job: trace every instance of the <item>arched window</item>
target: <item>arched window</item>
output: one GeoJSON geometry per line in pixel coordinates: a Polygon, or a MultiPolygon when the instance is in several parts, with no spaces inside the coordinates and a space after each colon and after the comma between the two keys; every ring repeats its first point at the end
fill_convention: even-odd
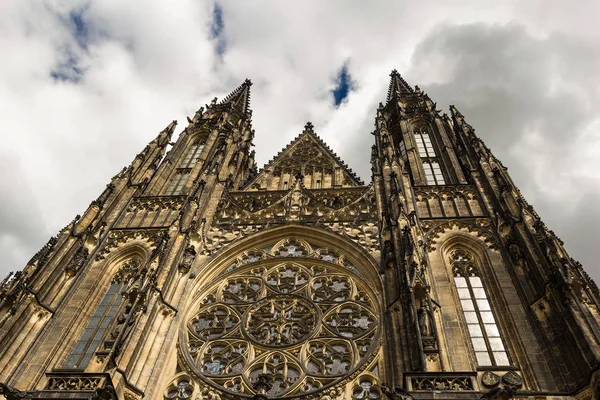
{"type": "Polygon", "coordinates": [[[406,146],[404,140],[401,140],[399,143],[399,147],[401,156],[403,161],[406,162],[408,159],[407,151],[406,150],[406,146]]]}
{"type": "Polygon", "coordinates": [[[135,260],[129,260],[124,263],[119,271],[115,276],[101,302],[90,319],[84,331],[72,351],[63,368],[85,369],[101,343],[111,323],[117,314],[123,303],[123,298],[122,294],[124,287],[132,276],[139,270],[139,262],[135,260]]]}
{"type": "Polygon", "coordinates": [[[175,175],[170,182],[165,193],[168,196],[182,194],[184,186],[188,179],[192,169],[199,160],[205,144],[202,140],[196,139],[188,149],[179,167],[176,171],[175,175]]]}
{"type": "Polygon", "coordinates": [[[428,185],[444,185],[445,181],[438,162],[434,161],[424,160],[423,164],[428,185]]]}
{"type": "Polygon", "coordinates": [[[193,168],[200,158],[200,156],[205,145],[204,143],[199,140],[195,140],[189,148],[181,164],[180,168],[189,168],[189,169],[193,168]]]}
{"type": "Polygon", "coordinates": [[[445,181],[438,159],[438,157],[431,140],[429,133],[422,129],[416,130],[414,135],[423,165],[428,185],[444,185],[445,181]]]}
{"type": "Polygon", "coordinates": [[[506,366],[510,364],[489,300],[472,255],[462,250],[457,250],[451,253],[450,261],[453,271],[454,279],[476,358],[479,366],[506,366]]]}

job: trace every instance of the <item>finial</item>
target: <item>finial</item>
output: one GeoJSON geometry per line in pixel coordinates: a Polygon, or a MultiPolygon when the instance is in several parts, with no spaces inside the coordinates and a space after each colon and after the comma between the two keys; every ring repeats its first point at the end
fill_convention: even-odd
{"type": "Polygon", "coordinates": [[[393,69],[390,74],[391,77],[399,75],[398,71],[395,69],[393,69]]]}
{"type": "Polygon", "coordinates": [[[244,82],[244,85],[248,86],[252,86],[252,83],[250,79],[246,78],[244,82]]]}
{"type": "Polygon", "coordinates": [[[309,121],[305,124],[304,129],[304,131],[310,131],[312,132],[314,127],[312,123],[309,121]]]}

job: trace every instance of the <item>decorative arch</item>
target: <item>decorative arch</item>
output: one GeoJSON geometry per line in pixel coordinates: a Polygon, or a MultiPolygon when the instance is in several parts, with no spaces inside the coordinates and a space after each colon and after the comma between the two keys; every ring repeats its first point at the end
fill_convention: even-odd
{"type": "Polygon", "coordinates": [[[428,250],[432,251],[436,250],[436,246],[442,237],[449,231],[453,232],[452,240],[457,240],[457,238],[470,236],[475,239],[475,243],[482,243],[491,250],[498,250],[498,242],[495,236],[490,230],[490,222],[488,218],[479,218],[477,219],[465,219],[445,221],[437,223],[433,221],[425,221],[422,226],[425,232],[424,241],[428,246],[428,250]]]}
{"type": "Polygon", "coordinates": [[[131,251],[135,252],[139,250],[149,255],[149,251],[157,246],[160,240],[160,235],[161,231],[157,230],[139,230],[116,230],[111,232],[103,248],[99,250],[95,258],[95,261],[100,261],[108,258],[117,257],[125,252],[131,251]]]}
{"type": "Polygon", "coordinates": [[[365,375],[378,359],[382,332],[380,299],[382,286],[375,261],[366,251],[355,244],[327,231],[306,226],[283,226],[264,231],[233,243],[204,265],[194,267],[199,273],[194,283],[179,332],[178,349],[180,367],[202,386],[218,391],[228,398],[252,398],[257,392],[255,385],[264,373],[274,381],[268,396],[284,399],[301,398],[331,391],[343,393],[358,375],[365,375]]]}
{"type": "Polygon", "coordinates": [[[218,273],[219,268],[228,267],[243,252],[262,252],[262,248],[287,238],[294,237],[302,238],[303,240],[320,244],[314,250],[333,249],[343,250],[345,254],[344,259],[355,263],[360,275],[364,276],[380,293],[383,289],[381,278],[378,272],[378,262],[365,249],[354,242],[328,230],[313,227],[298,225],[286,225],[262,230],[258,233],[254,230],[248,230],[249,234],[242,238],[235,238],[215,254],[204,264],[200,265],[200,260],[193,268],[194,272],[198,272],[202,268],[202,274],[196,280],[194,284],[194,290],[207,281],[214,278],[218,273]]]}

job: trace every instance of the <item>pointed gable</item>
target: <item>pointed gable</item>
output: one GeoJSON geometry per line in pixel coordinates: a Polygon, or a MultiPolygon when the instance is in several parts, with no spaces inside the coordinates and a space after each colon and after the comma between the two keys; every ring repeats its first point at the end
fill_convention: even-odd
{"type": "Polygon", "coordinates": [[[364,184],[354,173],[318,136],[313,130],[313,126],[309,121],[301,134],[268,163],[261,170],[245,187],[245,190],[290,190],[298,175],[302,175],[304,187],[308,189],[322,189],[365,186],[364,184]]]}

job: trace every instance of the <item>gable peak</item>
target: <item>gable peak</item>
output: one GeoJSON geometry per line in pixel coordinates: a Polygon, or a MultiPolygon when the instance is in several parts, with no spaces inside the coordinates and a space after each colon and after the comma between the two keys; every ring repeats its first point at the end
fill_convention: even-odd
{"type": "Polygon", "coordinates": [[[303,133],[306,132],[313,132],[314,134],[314,125],[309,121],[308,120],[304,127],[303,133]]]}
{"type": "Polygon", "coordinates": [[[312,164],[320,159],[324,159],[329,158],[330,162],[326,168],[339,167],[350,182],[352,186],[364,186],[364,183],[354,172],[319,136],[314,130],[314,126],[309,120],[305,125],[301,134],[297,136],[285,147],[263,166],[256,176],[246,183],[245,187],[248,187],[258,180],[264,172],[280,166],[283,161],[292,159],[301,153],[305,153],[303,157],[309,157],[303,161],[299,160],[297,165],[291,168],[295,170],[294,175],[299,171],[301,177],[305,167],[304,163],[312,164]],[[310,158],[317,156],[317,159],[310,158]],[[314,154],[309,153],[314,152],[314,154]]]}

